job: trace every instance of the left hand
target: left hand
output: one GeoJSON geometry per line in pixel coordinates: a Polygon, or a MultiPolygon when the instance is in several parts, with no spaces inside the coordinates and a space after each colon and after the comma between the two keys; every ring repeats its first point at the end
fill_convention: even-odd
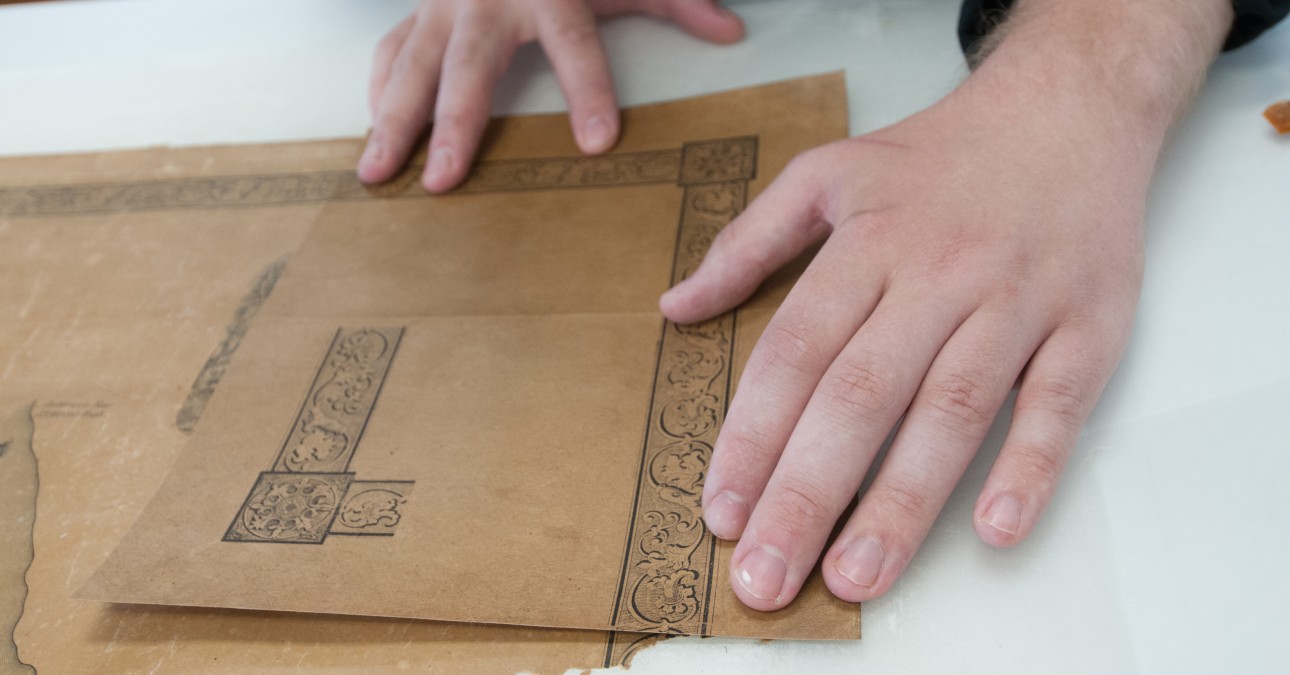
{"type": "Polygon", "coordinates": [[[598,18],[636,12],[648,13],[674,23],[702,39],[723,43],[735,42],[743,36],[743,24],[736,15],[713,0],[422,0],[415,11],[381,40],[374,57],[369,92],[374,127],[358,166],[358,175],[364,183],[379,183],[391,178],[402,167],[428,120],[434,117],[422,181],[427,191],[440,192],[453,188],[464,179],[478,149],[488,119],[492,92],[518,45],[538,40],[547,54],[569,104],[570,120],[578,146],[588,154],[602,153],[614,144],[619,132],[619,113],[597,22],[598,18]]]}
{"type": "Polygon", "coordinates": [[[701,268],[660,300],[665,316],[685,324],[729,310],[748,297],[770,273],[827,235],[819,253],[780,307],[751,353],[714,451],[703,497],[706,524],[721,539],[740,538],[730,563],[733,588],[744,604],[763,611],[782,607],[796,596],[890,431],[904,417],[884,464],[822,561],[825,581],[835,595],[851,602],[872,599],[888,590],[913,557],[1019,376],[1020,388],[1008,437],[978,500],[974,516],[976,533],[990,545],[1009,546],[1026,538],[1053,494],[1062,468],[1126,341],[1142,280],[1144,199],[1156,155],[1087,109],[1066,109],[1038,87],[1025,88],[972,80],[935,106],[891,128],[815,149],[798,157],[715,241],[701,268]]]}

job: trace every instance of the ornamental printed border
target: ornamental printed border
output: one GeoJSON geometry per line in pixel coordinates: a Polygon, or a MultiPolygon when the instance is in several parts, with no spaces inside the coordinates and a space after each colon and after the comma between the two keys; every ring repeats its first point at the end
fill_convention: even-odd
{"type": "MultiPolygon", "coordinates": [[[[351,169],[277,174],[248,174],[83,184],[25,186],[0,189],[0,218],[50,216],[199,208],[259,207],[333,201],[344,201],[380,198],[430,198],[418,181],[423,165],[411,164],[387,183],[371,186],[362,184],[351,169]]],[[[682,154],[677,148],[592,157],[564,157],[478,161],[464,182],[453,192],[470,193],[660,184],[675,184],[682,154]]]]}
{"type": "MultiPolygon", "coordinates": [[[[707,634],[716,546],[702,519],[700,497],[713,447],[727,408],[731,390],[736,318],[734,311],[702,323],[685,326],[663,321],[626,551],[611,618],[615,631],[608,636],[604,661],[606,667],[626,663],[635,652],[662,636],[646,634],[707,634]]],[[[749,137],[686,144],[682,153],[679,182],[684,188],[671,282],[674,286],[698,268],[717,233],[746,206],[748,182],[755,177],[757,138],[749,137]]]]}
{"type": "Polygon", "coordinates": [[[338,329],[270,471],[262,471],[221,540],[230,542],[322,544],[329,535],[392,536],[415,482],[411,481],[358,481],[349,469],[404,334],[404,327],[364,327],[338,329]]]}
{"type": "MultiPolygon", "coordinates": [[[[699,500],[715,440],[730,398],[736,315],[734,311],[701,324],[686,326],[663,322],[626,544],[605,652],[605,666],[621,665],[643,647],[671,634],[708,634],[715,545],[702,520],[699,500]]],[[[393,536],[415,482],[357,479],[349,469],[405,330],[401,327],[339,327],[271,469],[260,473],[222,539],[229,542],[322,544],[331,535],[393,536]]],[[[717,233],[744,208],[757,165],[758,137],[751,136],[686,143],[683,147],[596,157],[556,157],[478,162],[457,192],[474,193],[672,184],[683,189],[671,282],[675,284],[695,271],[717,233]]],[[[302,203],[389,198],[429,198],[416,181],[422,167],[412,164],[386,185],[364,187],[349,170],[263,175],[238,175],[127,182],[0,188],[0,219],[194,208],[267,207],[302,203]]]]}

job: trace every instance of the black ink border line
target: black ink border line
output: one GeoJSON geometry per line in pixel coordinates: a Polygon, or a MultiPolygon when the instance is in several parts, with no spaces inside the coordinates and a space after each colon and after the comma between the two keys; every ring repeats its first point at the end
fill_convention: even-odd
{"type": "Polygon", "coordinates": [[[566,156],[488,160],[480,162],[457,189],[443,195],[431,195],[411,185],[400,185],[408,173],[418,172],[424,165],[409,165],[402,173],[384,183],[370,186],[360,183],[351,170],[248,174],[227,174],[127,181],[107,181],[99,183],[46,184],[0,187],[0,219],[60,217],[117,214],[172,210],[261,208],[307,204],[392,199],[427,198],[460,194],[484,194],[502,192],[529,192],[648,185],[676,184],[676,175],[636,180],[608,181],[569,185],[493,185],[473,187],[470,182],[478,170],[501,166],[516,166],[541,162],[610,162],[642,157],[680,155],[678,147],[596,156],[566,156]],[[291,179],[323,181],[335,181],[326,193],[315,198],[289,198],[242,202],[206,203],[198,202],[91,208],[56,208],[42,211],[4,210],[4,196],[33,192],[74,192],[79,190],[120,189],[193,185],[223,181],[266,181],[291,179]]]}
{"type": "MultiPolygon", "coordinates": [[[[360,443],[373,416],[382,391],[393,370],[394,362],[406,331],[406,326],[399,326],[385,369],[384,375],[380,380],[364,419],[353,442],[353,446],[341,472],[348,472],[356,454],[360,443]]],[[[376,481],[384,483],[403,482],[401,481],[376,481]]],[[[414,481],[405,481],[409,483],[414,483],[414,481]]],[[[286,451],[285,445],[282,452],[286,451]]]]}
{"type": "Polygon", "coordinates": [[[344,327],[338,327],[316,368],[314,376],[299,407],[280,444],[280,449],[270,465],[270,471],[281,464],[296,428],[316,391],[328,361],[331,357],[344,331],[344,327]]]}
{"type": "MultiPolygon", "coordinates": [[[[642,450],[632,499],[626,545],[624,549],[623,566],[617,586],[611,614],[611,625],[617,626],[622,606],[627,576],[626,567],[630,565],[631,551],[635,538],[643,481],[647,470],[648,452],[655,410],[659,378],[663,364],[663,351],[668,331],[672,324],[669,320],[663,319],[655,352],[655,366],[652,373],[651,389],[645,416],[645,425],[641,444],[642,450]]],[[[673,284],[679,269],[686,216],[685,186],[677,185],[681,190],[681,205],[677,217],[671,266],[667,279],[668,288],[673,284]]],[[[682,149],[677,174],[679,180],[684,153],[682,149]]],[[[611,634],[608,648],[613,649],[614,639],[611,634]]],[[[604,667],[611,667],[609,654],[604,667]]]]}
{"type": "MultiPolygon", "coordinates": [[[[745,210],[748,202],[750,184],[757,176],[760,146],[759,137],[746,135],[683,144],[678,169],[678,187],[682,188],[682,202],[678,220],[669,285],[677,281],[686,221],[690,206],[687,201],[690,186],[720,183],[738,183],[742,186],[740,202],[731,219],[745,210]],[[684,171],[687,152],[693,146],[722,142],[734,143],[744,142],[751,146],[750,165],[746,174],[709,181],[688,181],[684,171]]],[[[649,405],[646,416],[646,428],[642,443],[642,455],[632,502],[631,514],[622,567],[611,614],[611,625],[617,626],[623,609],[624,593],[635,535],[650,438],[654,420],[654,409],[662,363],[664,342],[671,322],[664,320],[658,344],[649,405]]],[[[649,639],[663,639],[668,633],[628,633],[637,637],[625,647],[621,660],[615,658],[616,647],[622,646],[621,631],[612,628],[607,635],[603,666],[611,667],[625,663],[636,646],[649,639]]],[[[716,574],[715,563],[718,544],[714,541],[709,546],[702,612],[700,620],[700,636],[709,634],[711,611],[710,597],[716,574]]],[[[734,380],[734,355],[738,327],[736,311],[732,311],[730,318],[725,397],[722,408],[722,422],[728,412],[734,380]]]]}
{"type": "MultiPolygon", "coordinates": [[[[731,322],[730,331],[731,337],[728,352],[729,373],[727,373],[725,398],[722,414],[722,422],[723,426],[727,418],[735,384],[735,364],[736,342],[738,331],[738,311],[730,311],[730,318],[731,322]]],[[[709,572],[705,592],[706,597],[711,597],[713,587],[716,574],[716,560],[718,545],[715,541],[709,552],[709,572]]],[[[757,165],[757,155],[759,144],[753,144],[753,167],[752,176],[744,184],[741,204],[738,209],[738,213],[742,213],[746,209],[748,202],[748,183],[755,178],[757,165]]],[[[711,608],[711,603],[705,603],[701,625],[702,635],[709,635],[711,608]]]]}

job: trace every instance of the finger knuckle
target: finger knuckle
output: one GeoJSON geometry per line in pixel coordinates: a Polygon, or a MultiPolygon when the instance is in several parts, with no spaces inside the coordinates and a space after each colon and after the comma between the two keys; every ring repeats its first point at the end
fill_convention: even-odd
{"type": "Polygon", "coordinates": [[[480,119],[480,113],[470,105],[462,103],[457,105],[450,109],[441,108],[436,114],[434,122],[435,126],[440,132],[447,131],[451,134],[458,134],[477,125],[476,120],[480,119]]]}
{"type": "Polygon", "coordinates": [[[952,274],[960,274],[964,268],[965,260],[969,259],[980,247],[980,243],[963,233],[959,233],[932,247],[926,255],[927,263],[930,273],[937,278],[952,274]]]}
{"type": "Polygon", "coordinates": [[[1068,375],[1058,374],[1050,374],[1025,382],[1018,396],[1018,407],[1024,410],[1041,411],[1053,417],[1064,426],[1066,430],[1077,429],[1081,424],[1090,395],[1089,387],[1079,379],[1068,375]]]}
{"type": "Polygon", "coordinates": [[[458,72],[468,73],[487,72],[482,66],[496,59],[489,58],[493,47],[483,41],[473,37],[463,37],[454,41],[443,57],[443,69],[445,73],[458,72]]]}
{"type": "Polygon", "coordinates": [[[920,485],[905,479],[890,479],[883,483],[879,492],[876,496],[881,507],[889,511],[899,518],[905,520],[917,520],[927,516],[931,507],[927,493],[920,485]]]}
{"type": "Polygon", "coordinates": [[[834,370],[827,378],[824,385],[825,402],[831,412],[840,417],[846,422],[877,422],[897,405],[898,391],[894,376],[886,369],[876,363],[857,361],[841,361],[834,365],[834,370]]]}
{"type": "Polygon", "coordinates": [[[767,328],[761,342],[764,354],[764,369],[769,370],[782,367],[795,374],[805,374],[811,371],[819,364],[823,357],[822,351],[806,325],[802,322],[789,319],[774,322],[767,328]]]}
{"type": "Polygon", "coordinates": [[[402,107],[390,107],[382,106],[373,125],[373,138],[379,137],[384,141],[389,142],[394,138],[399,138],[415,132],[413,130],[423,125],[425,121],[416,119],[410,111],[402,107]]]}
{"type": "Polygon", "coordinates": [[[988,425],[993,420],[994,414],[989,393],[979,376],[956,374],[929,384],[924,403],[929,406],[943,422],[952,427],[964,427],[975,430],[988,425]]]}
{"type": "Polygon", "coordinates": [[[731,461],[740,464],[775,453],[778,449],[774,448],[769,436],[763,429],[757,426],[741,425],[737,427],[727,424],[723,431],[721,461],[731,461]]]}
{"type": "Polygon", "coordinates": [[[819,482],[797,477],[783,479],[778,486],[773,512],[778,525],[789,531],[811,526],[830,524],[837,511],[833,502],[825,493],[819,482]]]}
{"type": "Polygon", "coordinates": [[[753,270],[759,275],[765,274],[770,266],[770,252],[764,247],[755,246],[755,242],[748,241],[743,228],[736,222],[722,229],[714,239],[710,250],[720,252],[732,260],[743,269],[753,270]]]}
{"type": "Polygon", "coordinates": [[[800,153],[792,157],[786,165],[783,173],[791,175],[812,171],[811,170],[815,164],[815,150],[800,153]]]}
{"type": "Polygon", "coordinates": [[[554,26],[553,37],[561,43],[574,47],[587,47],[597,44],[599,37],[598,28],[594,22],[581,20],[565,20],[554,26]]]}
{"type": "Polygon", "coordinates": [[[795,155],[788,163],[783,171],[784,175],[793,177],[796,181],[812,180],[832,166],[836,166],[836,161],[831,161],[830,155],[835,155],[834,149],[827,145],[814,148],[795,155]]]}
{"type": "Polygon", "coordinates": [[[377,44],[376,49],[377,54],[389,53],[395,51],[404,42],[404,37],[395,33],[389,33],[380,39],[377,44]]]}
{"type": "Polygon", "coordinates": [[[392,66],[392,72],[396,78],[425,79],[437,70],[439,65],[438,50],[422,47],[401,49],[396,57],[392,66]]]}
{"type": "Polygon", "coordinates": [[[1034,486],[1046,491],[1055,485],[1058,476],[1064,468],[1067,453],[1065,449],[1053,443],[1031,441],[1017,445],[1009,449],[1009,460],[1023,484],[1034,486]]]}
{"type": "Polygon", "coordinates": [[[839,229],[849,231],[857,241],[881,241],[886,233],[898,231],[901,226],[898,215],[890,209],[874,212],[861,210],[843,209],[839,202],[825,207],[832,211],[846,213],[840,222],[839,229]]]}

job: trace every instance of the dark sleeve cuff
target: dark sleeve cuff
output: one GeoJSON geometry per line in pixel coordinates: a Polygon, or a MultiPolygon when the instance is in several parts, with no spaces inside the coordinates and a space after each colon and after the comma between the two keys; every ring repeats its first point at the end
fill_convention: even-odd
{"type": "MultiPolygon", "coordinates": [[[[1251,41],[1290,14],[1290,0],[1233,0],[1235,18],[1223,47],[1225,51],[1237,48],[1251,41]]],[[[982,38],[989,34],[1003,19],[1014,0],[963,0],[958,30],[960,43],[965,53],[971,53],[982,38]]]]}
{"type": "Polygon", "coordinates": [[[1235,18],[1224,46],[1225,51],[1237,48],[1251,41],[1286,17],[1290,12],[1290,0],[1234,0],[1235,18]]]}

